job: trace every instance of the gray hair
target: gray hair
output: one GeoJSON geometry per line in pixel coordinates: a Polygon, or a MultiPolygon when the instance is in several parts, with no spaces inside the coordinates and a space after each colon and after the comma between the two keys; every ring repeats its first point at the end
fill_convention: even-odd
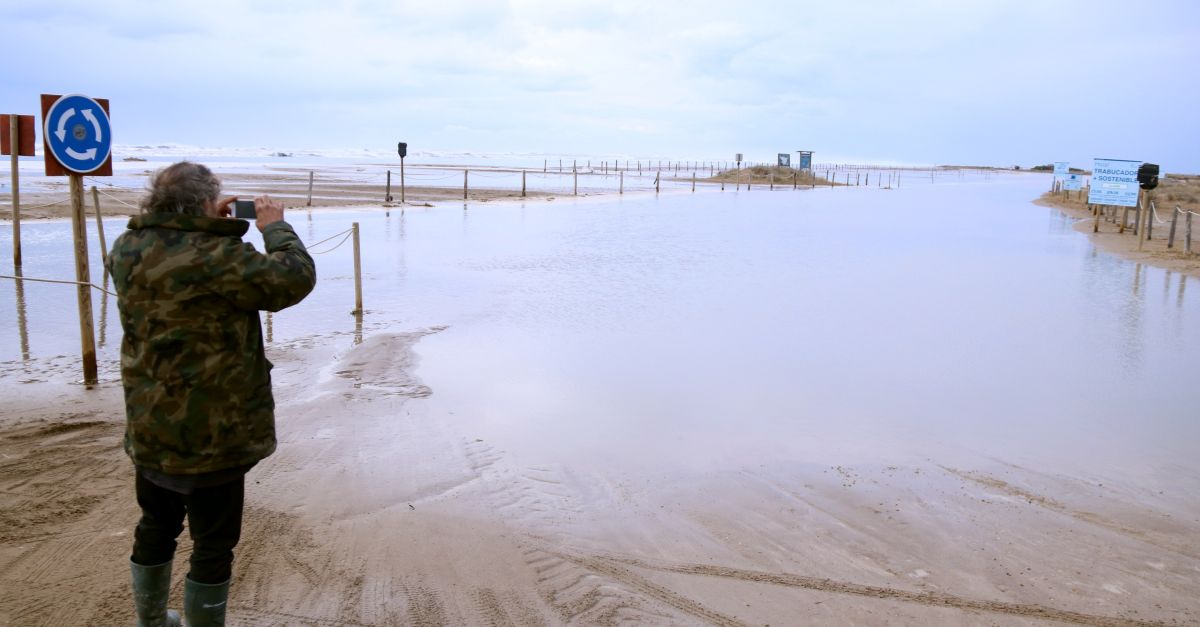
{"type": "Polygon", "coordinates": [[[156,172],[152,177],[147,195],[142,198],[139,204],[143,213],[176,213],[192,215],[204,215],[204,202],[209,201],[216,201],[220,192],[220,182],[208,167],[188,161],[183,161],[166,167],[156,172]]]}

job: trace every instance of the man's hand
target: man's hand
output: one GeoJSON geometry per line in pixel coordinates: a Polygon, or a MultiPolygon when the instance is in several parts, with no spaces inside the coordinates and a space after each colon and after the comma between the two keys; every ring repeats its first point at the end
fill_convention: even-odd
{"type": "Polygon", "coordinates": [[[227,218],[231,216],[233,212],[232,206],[238,197],[234,196],[232,197],[227,197],[218,201],[214,207],[213,205],[211,217],[216,217],[227,218]]]}
{"type": "Polygon", "coordinates": [[[282,221],[284,217],[284,205],[279,201],[264,195],[255,198],[256,224],[257,228],[262,232],[266,226],[276,222],[282,221]]]}

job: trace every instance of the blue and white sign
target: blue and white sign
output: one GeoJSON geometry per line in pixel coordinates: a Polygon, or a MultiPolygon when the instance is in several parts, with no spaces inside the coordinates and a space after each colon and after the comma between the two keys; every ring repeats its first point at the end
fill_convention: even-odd
{"type": "Polygon", "coordinates": [[[1071,173],[1065,176],[1063,185],[1063,189],[1067,191],[1077,191],[1082,189],[1083,178],[1081,174],[1071,173]]]}
{"type": "Polygon", "coordinates": [[[1053,173],[1056,178],[1065,177],[1069,172],[1069,162],[1054,162],[1054,168],[1053,173]]]}
{"type": "Polygon", "coordinates": [[[112,143],[110,123],[106,112],[96,101],[84,95],[70,94],[61,97],[50,107],[45,117],[45,131],[46,149],[67,169],[77,173],[88,173],[100,168],[110,156],[112,143]]]}
{"type": "Polygon", "coordinates": [[[1094,204],[1134,207],[1138,205],[1139,185],[1137,179],[1137,171],[1142,162],[1129,160],[1095,159],[1088,202],[1094,204]]]}

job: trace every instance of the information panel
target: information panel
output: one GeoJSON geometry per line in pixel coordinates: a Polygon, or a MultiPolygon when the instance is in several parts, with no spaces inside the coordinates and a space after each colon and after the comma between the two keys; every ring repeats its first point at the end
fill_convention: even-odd
{"type": "Polygon", "coordinates": [[[1083,178],[1081,174],[1071,173],[1065,176],[1063,185],[1063,189],[1067,191],[1077,191],[1082,189],[1083,178]]]}
{"type": "Polygon", "coordinates": [[[1055,177],[1065,177],[1069,172],[1069,162],[1054,162],[1054,168],[1053,172],[1055,177]]]}
{"type": "Polygon", "coordinates": [[[1093,172],[1088,202],[1092,204],[1134,207],[1138,205],[1139,185],[1137,179],[1137,171],[1142,162],[1130,160],[1102,159],[1096,158],[1094,162],[1093,172]]]}

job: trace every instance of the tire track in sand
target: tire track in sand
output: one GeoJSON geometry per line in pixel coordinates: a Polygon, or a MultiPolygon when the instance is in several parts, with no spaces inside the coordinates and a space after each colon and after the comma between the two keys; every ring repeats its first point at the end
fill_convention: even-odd
{"type": "Polygon", "coordinates": [[[973,599],[940,592],[917,592],[888,587],[868,585],[789,573],[758,571],[703,564],[677,564],[657,563],[637,558],[622,556],[605,555],[590,557],[566,557],[593,565],[624,565],[663,572],[726,578],[742,581],[764,583],[879,599],[903,601],[931,607],[949,608],[1014,616],[1098,627],[1167,627],[1170,623],[1088,614],[1038,605],[973,599]]]}
{"type": "MultiPolygon", "coordinates": [[[[556,467],[517,468],[507,464],[505,454],[480,440],[465,440],[461,448],[473,473],[479,476],[496,515],[524,530],[531,538],[524,542],[523,559],[535,576],[537,590],[543,602],[566,624],[607,625],[625,623],[663,625],[682,623],[694,624],[697,618],[714,625],[743,625],[735,619],[710,610],[700,603],[644,579],[620,567],[562,554],[546,547],[549,538],[561,538],[567,523],[563,520],[584,511],[563,471],[556,467]]],[[[495,606],[486,596],[476,599],[477,614],[490,624],[508,624],[502,620],[513,620],[511,616],[502,617],[494,612],[495,606]]],[[[530,612],[517,623],[528,624],[530,612]]],[[[515,607],[507,602],[504,607],[511,612],[515,607]]]]}
{"type": "Polygon", "coordinates": [[[998,478],[979,472],[963,471],[941,465],[943,470],[964,480],[1022,499],[1031,504],[1059,514],[1069,516],[1085,523],[1093,525],[1189,558],[1200,560],[1200,553],[1188,546],[1179,546],[1150,536],[1143,532],[1109,520],[1091,512],[1074,510],[1053,499],[1030,492],[998,478]]]}

